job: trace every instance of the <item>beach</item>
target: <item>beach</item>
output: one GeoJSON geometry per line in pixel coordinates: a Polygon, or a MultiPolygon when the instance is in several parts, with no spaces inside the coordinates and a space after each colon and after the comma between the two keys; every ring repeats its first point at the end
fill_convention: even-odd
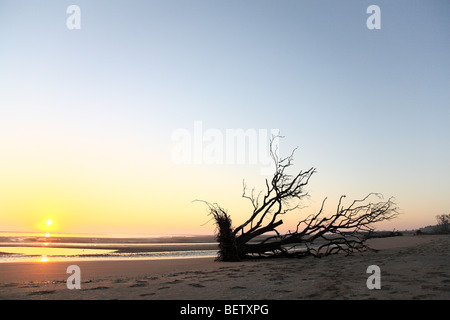
{"type": "Polygon", "coordinates": [[[39,299],[112,299],[127,300],[131,299],[178,300],[192,299],[199,300],[264,300],[333,299],[450,299],[450,237],[445,235],[427,235],[425,236],[405,236],[371,239],[367,243],[378,252],[368,251],[348,256],[339,254],[321,258],[307,257],[299,259],[295,258],[262,259],[237,262],[218,262],[211,258],[166,259],[144,260],[99,261],[20,262],[0,263],[0,299],[18,299],[22,300],[39,299]],[[68,290],[66,281],[71,274],[65,273],[69,265],[77,265],[80,269],[80,289],[68,290]],[[366,282],[372,273],[367,273],[368,266],[378,266],[380,270],[380,289],[368,289],[366,282]]]}

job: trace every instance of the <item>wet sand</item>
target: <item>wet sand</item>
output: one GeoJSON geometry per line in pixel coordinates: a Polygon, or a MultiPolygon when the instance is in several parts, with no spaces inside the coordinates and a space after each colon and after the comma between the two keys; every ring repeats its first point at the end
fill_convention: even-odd
{"type": "Polygon", "coordinates": [[[186,299],[207,300],[225,299],[254,300],[330,299],[450,299],[450,236],[404,236],[400,237],[370,239],[368,244],[379,252],[368,251],[350,256],[335,255],[319,259],[311,257],[299,259],[284,259],[256,260],[231,263],[217,262],[210,258],[158,260],[108,261],[10,263],[0,263],[0,299],[161,299],[186,299]],[[66,272],[68,265],[79,265],[81,272],[81,289],[68,290],[66,281],[69,276],[66,272]],[[378,265],[381,271],[381,289],[368,290],[366,283],[369,276],[366,269],[371,265],[378,265]]]}

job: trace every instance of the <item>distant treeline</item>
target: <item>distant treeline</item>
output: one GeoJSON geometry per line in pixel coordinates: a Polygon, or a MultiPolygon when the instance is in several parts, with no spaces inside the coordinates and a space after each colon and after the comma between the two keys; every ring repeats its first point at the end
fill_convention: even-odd
{"type": "Polygon", "coordinates": [[[375,231],[370,233],[369,238],[383,238],[388,237],[403,236],[403,233],[399,231],[395,231],[375,231]]]}

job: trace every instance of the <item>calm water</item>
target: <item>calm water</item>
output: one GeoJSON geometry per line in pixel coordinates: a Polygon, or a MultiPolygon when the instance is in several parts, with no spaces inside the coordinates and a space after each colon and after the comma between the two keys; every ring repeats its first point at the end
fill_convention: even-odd
{"type": "Polygon", "coordinates": [[[217,252],[217,245],[214,241],[212,236],[190,236],[182,235],[160,236],[112,235],[90,234],[70,234],[22,233],[0,232],[0,262],[34,262],[39,261],[43,262],[60,261],[97,260],[148,259],[215,257],[217,252]]]}

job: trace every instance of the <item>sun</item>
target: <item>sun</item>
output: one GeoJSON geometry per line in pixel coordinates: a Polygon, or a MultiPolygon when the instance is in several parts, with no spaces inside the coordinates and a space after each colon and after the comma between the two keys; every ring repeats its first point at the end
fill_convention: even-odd
{"type": "Polygon", "coordinates": [[[44,218],[41,218],[40,222],[37,224],[36,225],[37,229],[44,232],[49,232],[54,231],[59,228],[58,222],[48,216],[44,218]]]}

